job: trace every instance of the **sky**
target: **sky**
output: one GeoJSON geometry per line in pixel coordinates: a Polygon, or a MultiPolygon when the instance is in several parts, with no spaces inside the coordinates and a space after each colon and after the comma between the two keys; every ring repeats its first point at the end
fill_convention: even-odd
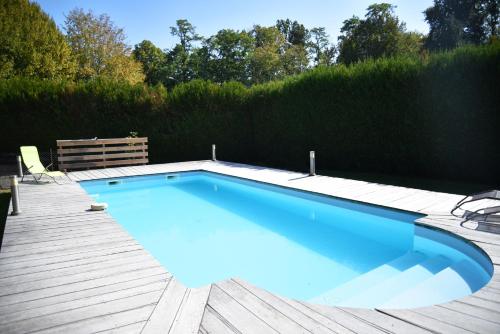
{"type": "MultiPolygon", "coordinates": [[[[196,27],[196,31],[204,37],[208,37],[215,34],[221,29],[248,30],[254,25],[270,26],[275,24],[277,19],[284,19],[289,18],[304,24],[306,28],[325,27],[327,32],[330,36],[330,41],[336,43],[343,21],[354,15],[361,17],[365,15],[367,7],[377,0],[222,0],[98,0],[33,0],[39,3],[43,10],[51,16],[62,30],[65,18],[69,11],[75,8],[91,9],[95,14],[108,14],[116,26],[123,28],[127,36],[127,42],[132,46],[146,39],[151,41],[162,49],[171,49],[177,42],[176,37],[171,36],[169,27],[174,26],[177,19],[186,19],[196,27]]],[[[424,20],[423,11],[432,5],[433,0],[402,0],[396,1],[380,0],[397,6],[395,12],[400,19],[405,22],[408,30],[428,33],[428,26],[424,20]]]]}

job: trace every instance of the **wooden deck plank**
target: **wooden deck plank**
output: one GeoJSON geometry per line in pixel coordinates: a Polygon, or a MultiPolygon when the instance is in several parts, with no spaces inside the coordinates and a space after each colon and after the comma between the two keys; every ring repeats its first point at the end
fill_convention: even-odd
{"type": "MultiPolygon", "coordinates": [[[[327,326],[301,312],[286,302],[267,291],[256,287],[241,279],[233,279],[233,281],[249,291],[251,293],[265,302],[283,314],[296,321],[313,333],[324,334],[331,333],[336,333],[327,326]]],[[[335,326],[337,330],[342,328],[335,326]]]]}
{"type": "Polygon", "coordinates": [[[461,333],[465,334],[474,332],[465,329],[457,325],[444,322],[410,310],[383,310],[382,313],[385,313],[406,322],[417,325],[423,328],[434,332],[441,333],[461,333]]]}
{"type": "Polygon", "coordinates": [[[348,330],[354,333],[384,333],[384,330],[366,321],[360,320],[354,316],[340,309],[332,307],[319,305],[314,305],[309,303],[301,302],[295,302],[306,308],[308,308],[317,313],[327,318],[343,327],[348,330]]]}
{"type": "Polygon", "coordinates": [[[24,309],[19,312],[12,312],[5,314],[0,314],[0,324],[6,324],[12,322],[25,321],[29,319],[35,318],[68,311],[99,304],[107,303],[148,293],[163,291],[168,281],[167,279],[139,286],[103,294],[96,295],[86,298],[82,298],[77,300],[73,299],[69,301],[28,309],[24,309]]]}
{"type": "Polygon", "coordinates": [[[231,280],[227,280],[225,281],[219,282],[215,285],[230,296],[249,311],[254,314],[279,333],[311,333],[310,331],[274,308],[249,292],[240,285],[231,280]]]}
{"type": "Polygon", "coordinates": [[[136,308],[103,315],[78,321],[36,332],[42,334],[46,333],[57,334],[57,333],[64,334],[76,334],[97,333],[103,331],[115,330],[120,333],[120,328],[139,322],[144,322],[151,312],[154,306],[153,304],[148,305],[136,308]]]}
{"type": "Polygon", "coordinates": [[[230,324],[209,306],[207,306],[203,316],[201,324],[199,333],[206,334],[212,333],[223,334],[228,334],[239,333],[232,328],[230,324]]]}
{"type": "Polygon", "coordinates": [[[113,284],[151,276],[164,274],[165,270],[161,267],[156,266],[154,267],[146,267],[131,271],[127,271],[119,273],[114,272],[106,276],[88,280],[79,281],[72,283],[47,287],[14,293],[0,297],[0,307],[13,304],[20,303],[37,299],[51,297],[71,293],[78,291],[100,287],[113,284]]]}
{"type": "Polygon", "coordinates": [[[455,325],[472,332],[487,333],[500,333],[500,324],[478,318],[472,315],[439,306],[435,307],[415,309],[415,312],[440,321],[455,325]]]}
{"type": "Polygon", "coordinates": [[[378,328],[394,333],[401,333],[416,334],[431,333],[430,331],[422,328],[413,324],[410,324],[406,322],[388,315],[368,309],[342,308],[342,312],[343,311],[352,315],[361,321],[367,322],[378,328]]]}
{"type": "Polygon", "coordinates": [[[182,304],[189,290],[173,277],[164,290],[163,290],[158,302],[149,318],[145,324],[141,334],[152,334],[170,330],[182,304]]]}
{"type": "Polygon", "coordinates": [[[29,266],[20,268],[12,268],[8,269],[4,266],[0,266],[0,280],[20,276],[31,275],[37,273],[57,271],[62,272],[68,270],[73,267],[77,267],[81,270],[80,266],[103,263],[104,265],[105,261],[136,255],[136,256],[145,254],[150,255],[143,250],[140,246],[126,251],[114,252],[109,254],[99,255],[94,255],[90,257],[69,261],[60,261],[48,264],[34,266],[32,262],[29,263],[29,266]]]}
{"type": "Polygon", "coordinates": [[[100,266],[94,270],[81,272],[75,271],[71,274],[39,280],[35,280],[7,286],[1,286],[0,291],[0,296],[7,296],[24,292],[49,288],[60,286],[87,281],[95,279],[102,278],[123,273],[132,272],[138,270],[150,268],[159,267],[157,260],[149,260],[143,261],[139,259],[136,260],[132,262],[124,261],[117,265],[108,267],[100,266]]]}
{"type": "Polygon", "coordinates": [[[2,276],[8,276],[17,271],[23,271],[30,272],[39,270],[45,266],[55,265],[59,264],[63,266],[67,265],[70,266],[73,261],[81,261],[85,264],[85,261],[92,261],[101,257],[126,252],[132,252],[144,249],[139,245],[134,242],[134,243],[116,247],[106,248],[96,250],[83,253],[69,254],[57,254],[51,257],[46,257],[35,259],[30,259],[26,261],[16,261],[12,262],[0,261],[0,271],[2,276]]]}
{"type": "Polygon", "coordinates": [[[208,301],[208,305],[221,317],[225,319],[230,327],[242,333],[260,333],[264,334],[269,333],[278,333],[278,332],[254,314],[240,304],[229,295],[216,286],[214,285],[212,288],[208,301]]]}
{"type": "Polygon", "coordinates": [[[151,261],[147,264],[159,264],[156,260],[151,257],[148,253],[143,251],[144,252],[125,253],[121,253],[111,258],[107,258],[100,261],[83,264],[79,264],[78,266],[73,266],[41,271],[37,271],[32,273],[28,273],[8,277],[0,278],[0,286],[8,289],[9,285],[19,285],[23,283],[53,279],[54,278],[60,278],[75,275],[80,275],[100,270],[104,268],[114,268],[129,264],[144,263],[148,259],[151,261]]]}
{"type": "Polygon", "coordinates": [[[87,286],[64,293],[50,296],[44,296],[40,298],[33,299],[0,306],[0,312],[4,316],[13,313],[22,313],[34,309],[46,307],[51,307],[55,305],[67,303],[79,302],[88,298],[102,297],[111,294],[159,282],[167,282],[172,276],[164,273],[162,274],[155,273],[150,275],[142,275],[138,277],[134,277],[127,280],[120,280],[97,286],[87,286]]]}
{"type": "MultiPolygon", "coordinates": [[[[312,305],[277,296],[237,279],[215,284],[212,289],[188,289],[180,284],[174,289],[167,285],[172,276],[160,265],[118,224],[105,212],[91,212],[87,210],[93,201],[79,185],[68,181],[64,185],[50,184],[37,185],[27,183],[19,185],[24,213],[19,216],[9,216],[5,229],[4,244],[0,253],[0,331],[13,332],[15,325],[23,324],[20,332],[32,325],[43,332],[80,333],[99,332],[138,333],[145,328],[174,333],[199,333],[268,332],[303,332],[322,333],[367,332],[422,333],[427,331],[448,333],[489,332],[499,331],[500,283],[499,266],[495,264],[495,275],[488,285],[473,295],[444,305],[414,310],[363,310],[312,305]],[[150,304],[142,305],[138,301],[143,295],[158,293],[156,301],[152,297],[150,304]],[[132,300],[133,309],[126,300],[132,300]],[[35,325],[35,319],[43,320],[35,325]],[[115,305],[111,309],[104,305],[115,305]]],[[[200,161],[145,166],[132,166],[73,172],[68,174],[72,180],[86,180],[196,170],[207,170],[356,200],[431,214],[418,221],[461,235],[481,246],[496,264],[500,263],[500,234],[460,227],[460,220],[449,215],[449,210],[460,196],[323,176],[307,177],[301,173],[222,162],[200,161]]]]}
{"type": "Polygon", "coordinates": [[[121,326],[110,329],[105,330],[96,332],[96,333],[103,334],[139,334],[144,326],[144,325],[146,321],[142,321],[138,322],[121,326]]]}
{"type": "Polygon", "coordinates": [[[200,325],[206,306],[211,288],[211,284],[204,287],[195,289],[189,289],[187,296],[179,311],[169,332],[170,334],[174,334],[176,333],[181,334],[198,333],[200,325]]]}
{"type": "MultiPolygon", "coordinates": [[[[112,314],[120,313],[148,306],[154,306],[158,300],[159,296],[161,295],[161,291],[150,292],[94,305],[86,306],[75,309],[68,310],[60,312],[14,322],[0,324],[0,332],[7,333],[15,332],[18,333],[26,333],[36,331],[40,331],[81,321],[112,314]]],[[[130,319],[130,322],[137,322],[139,319],[130,319]]],[[[90,327],[85,330],[89,332],[90,327]]],[[[104,325],[101,322],[100,326],[104,325]]]]}
{"type": "Polygon", "coordinates": [[[35,262],[38,261],[58,259],[67,256],[84,256],[90,254],[92,254],[97,251],[107,251],[112,249],[116,249],[122,247],[130,247],[138,245],[137,241],[133,240],[128,240],[126,241],[110,242],[102,244],[92,245],[87,247],[74,249],[70,251],[66,250],[63,252],[55,252],[46,254],[34,253],[24,254],[5,257],[0,260],[1,266],[15,263],[19,263],[19,264],[31,261],[35,262]]]}
{"type": "Polygon", "coordinates": [[[458,301],[453,301],[440,306],[440,307],[466,314],[473,317],[500,324],[500,311],[498,308],[494,309],[490,309],[469,304],[458,301]]]}

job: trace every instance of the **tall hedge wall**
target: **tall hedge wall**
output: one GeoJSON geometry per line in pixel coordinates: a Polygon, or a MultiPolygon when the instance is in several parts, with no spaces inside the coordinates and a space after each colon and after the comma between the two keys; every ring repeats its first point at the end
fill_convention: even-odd
{"type": "Polygon", "coordinates": [[[132,130],[150,138],[150,154],[152,162],[165,162],[209,158],[211,143],[217,143],[219,158],[226,160],[263,164],[292,169],[306,169],[308,150],[316,149],[319,168],[363,171],[491,182],[500,178],[495,162],[500,160],[500,89],[500,42],[488,46],[460,48],[452,52],[432,55],[424,60],[408,59],[387,59],[363,62],[349,67],[340,66],[319,68],[302,75],[249,88],[237,83],[228,83],[221,86],[206,81],[195,81],[179,85],[171,93],[160,87],[132,86],[122,83],[99,81],[78,83],[17,79],[0,81],[1,152],[14,152],[22,145],[34,144],[43,149],[55,146],[55,139],[126,136],[132,130]]]}

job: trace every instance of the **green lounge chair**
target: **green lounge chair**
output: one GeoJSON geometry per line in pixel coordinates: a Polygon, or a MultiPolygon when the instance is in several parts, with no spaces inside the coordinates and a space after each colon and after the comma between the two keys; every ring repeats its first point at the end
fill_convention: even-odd
{"type": "MultiPolygon", "coordinates": [[[[29,172],[34,178],[37,183],[45,175],[53,179],[57,184],[56,178],[61,177],[68,176],[64,173],[59,171],[49,171],[47,168],[53,164],[44,167],[40,160],[38,152],[37,147],[33,146],[21,146],[20,149],[23,162],[29,172]]],[[[21,180],[22,182],[24,178],[24,174],[21,180]]]]}

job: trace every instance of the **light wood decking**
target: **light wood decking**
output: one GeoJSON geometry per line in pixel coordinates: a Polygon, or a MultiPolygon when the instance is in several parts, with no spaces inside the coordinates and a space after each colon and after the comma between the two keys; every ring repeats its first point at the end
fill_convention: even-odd
{"type": "Polygon", "coordinates": [[[193,170],[206,170],[418,212],[428,214],[420,222],[456,233],[474,242],[486,251],[494,263],[495,273],[489,284],[473,295],[447,304],[411,310],[374,310],[341,308],[313,305],[277,296],[240,279],[235,278],[198,289],[188,289],[170,274],[107,213],[87,211],[92,200],[77,183],[35,185],[27,183],[20,185],[22,215],[8,217],[0,256],[0,333],[236,333],[420,333],[424,332],[463,333],[500,333],[500,277],[499,272],[500,255],[500,231],[470,223],[466,228],[459,225],[459,220],[449,216],[449,210],[462,196],[320,176],[308,177],[304,174],[223,162],[199,161],[181,163],[118,168],[74,172],[69,175],[75,181],[103,178],[193,170]],[[481,233],[477,228],[491,231],[481,233]]]}

